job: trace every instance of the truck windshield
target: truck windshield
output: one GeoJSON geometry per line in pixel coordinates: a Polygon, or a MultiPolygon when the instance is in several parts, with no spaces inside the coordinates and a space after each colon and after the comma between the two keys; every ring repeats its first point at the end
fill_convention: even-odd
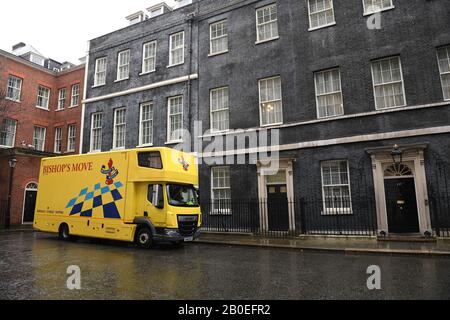
{"type": "Polygon", "coordinates": [[[170,206],[185,207],[197,207],[199,206],[197,194],[193,186],[185,185],[177,185],[173,184],[171,185],[167,185],[167,190],[169,202],[170,206]]]}

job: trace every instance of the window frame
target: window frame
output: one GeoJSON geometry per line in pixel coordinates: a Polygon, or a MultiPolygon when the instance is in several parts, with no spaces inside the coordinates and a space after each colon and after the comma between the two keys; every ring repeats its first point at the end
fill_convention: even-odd
{"type": "Polygon", "coordinates": [[[169,35],[169,63],[168,67],[173,67],[181,65],[183,65],[185,61],[185,31],[183,30],[184,31],[177,32],[173,34],[169,35]],[[173,42],[173,38],[181,33],[183,36],[183,42],[182,46],[179,47],[174,49],[173,47],[172,49],[173,42]],[[173,52],[181,49],[182,51],[182,60],[181,62],[173,63],[173,52]]]}
{"type": "Polygon", "coordinates": [[[143,44],[142,55],[142,66],[140,75],[143,75],[155,72],[156,71],[156,67],[157,47],[157,40],[154,40],[143,44]],[[145,49],[147,45],[153,45],[154,43],[154,56],[146,57],[145,56],[145,49]],[[152,59],[154,60],[153,67],[151,70],[144,70],[146,60],[150,60],[148,59],[152,59]]]}
{"type": "Polygon", "coordinates": [[[62,144],[63,138],[62,127],[55,127],[54,138],[54,153],[61,154],[62,154],[62,144]],[[57,150],[57,146],[59,146],[59,151],[57,150]],[[59,131],[59,136],[58,134],[59,131]]]}
{"type": "Polygon", "coordinates": [[[342,87],[342,79],[340,69],[340,67],[335,67],[337,68],[328,69],[315,72],[314,73],[315,95],[316,101],[316,105],[317,119],[327,119],[337,117],[344,115],[345,115],[344,103],[342,87]],[[321,94],[319,95],[317,91],[317,82],[316,75],[324,73],[328,73],[334,71],[337,70],[339,75],[339,82],[341,99],[342,103],[342,113],[333,115],[334,116],[327,116],[321,117],[319,111],[319,97],[321,96],[325,96],[337,94],[338,92],[332,92],[321,94]]]}
{"type": "Polygon", "coordinates": [[[47,129],[46,127],[34,125],[33,128],[33,145],[35,150],[38,151],[44,152],[45,150],[46,134],[47,129]],[[38,149],[35,142],[36,138],[36,128],[43,129],[43,133],[42,145],[42,149],[38,149]]]}
{"type": "MultiPolygon", "coordinates": [[[[330,0],[331,2],[331,7],[332,8],[320,11],[319,11],[312,13],[310,7],[310,1],[312,0],[308,0],[307,3],[308,9],[309,27],[308,31],[312,31],[328,27],[333,26],[337,24],[336,21],[334,6],[334,0],[330,0]],[[313,14],[317,14],[331,10],[333,14],[333,22],[322,25],[316,27],[312,27],[312,22],[311,17],[313,14]]],[[[314,0],[312,1],[317,1],[315,0],[314,0]]]]}
{"type": "Polygon", "coordinates": [[[68,126],[67,133],[67,152],[75,152],[76,150],[76,137],[77,125],[73,124],[69,124],[68,126]],[[73,128],[73,137],[71,134],[71,128],[73,128]],[[73,139],[73,148],[72,146],[71,139],[73,139]]]}
{"type": "Polygon", "coordinates": [[[439,61],[440,61],[439,56],[439,50],[441,50],[445,49],[447,54],[447,58],[450,62],[450,45],[445,45],[447,46],[438,47],[436,50],[436,54],[438,66],[438,68],[440,76],[441,85],[443,97],[443,101],[450,101],[450,93],[448,98],[445,98],[445,92],[443,75],[449,75],[450,77],[450,71],[442,73],[441,68],[439,61]]]}
{"type": "Polygon", "coordinates": [[[144,102],[140,104],[139,119],[139,143],[138,147],[148,147],[153,146],[154,136],[154,105],[153,101],[147,101],[149,102],[144,102]],[[147,143],[143,143],[143,108],[148,106],[151,107],[152,111],[151,110],[152,115],[151,119],[144,120],[146,121],[144,122],[151,122],[151,142],[147,143]]]}
{"type": "Polygon", "coordinates": [[[264,43],[267,42],[279,39],[278,11],[278,7],[276,2],[269,4],[258,8],[257,7],[255,11],[256,21],[256,44],[264,43]],[[277,11],[277,15],[276,20],[274,20],[260,24],[258,22],[258,12],[270,7],[276,7],[277,11]],[[274,23],[274,21],[277,25],[277,35],[267,39],[261,40],[259,34],[259,27],[269,24],[274,23]]]}
{"type": "Polygon", "coordinates": [[[219,21],[214,22],[209,25],[210,37],[209,41],[210,45],[210,48],[208,56],[213,56],[223,54],[229,52],[229,43],[228,24],[228,19],[226,18],[219,21]],[[227,24],[226,25],[227,30],[226,35],[224,35],[214,38],[212,36],[212,30],[213,26],[223,23],[227,24]],[[212,44],[214,40],[218,40],[224,38],[226,38],[226,42],[227,46],[226,50],[219,51],[215,52],[212,52],[212,44]]]}
{"type": "Polygon", "coordinates": [[[281,76],[275,76],[271,77],[265,78],[258,80],[258,92],[259,98],[258,96],[259,101],[259,105],[258,105],[260,117],[260,127],[267,127],[281,125],[284,123],[283,106],[283,98],[282,81],[281,76]],[[270,100],[263,102],[261,100],[261,83],[264,81],[276,79],[279,78],[280,80],[280,99],[281,117],[281,121],[276,123],[264,124],[263,123],[263,119],[262,104],[264,103],[268,103],[277,101],[279,100],[270,100]]]}
{"type": "Polygon", "coordinates": [[[230,116],[229,118],[230,112],[230,107],[229,100],[230,102],[229,91],[230,91],[229,86],[223,86],[225,87],[221,87],[215,88],[210,90],[210,105],[209,109],[210,113],[210,131],[213,133],[221,133],[230,131],[230,116]],[[213,92],[224,90],[225,88],[227,91],[228,96],[227,98],[228,104],[227,108],[220,109],[212,111],[212,102],[213,102],[212,98],[213,92]],[[217,129],[219,130],[214,129],[213,124],[213,113],[223,112],[225,111],[229,112],[228,113],[228,129],[221,130],[217,129]]]}
{"type": "Polygon", "coordinates": [[[90,152],[93,153],[97,152],[101,152],[102,148],[103,136],[102,138],[103,130],[103,113],[101,112],[96,112],[91,114],[91,121],[90,140],[90,152]],[[94,149],[94,138],[93,140],[94,134],[94,130],[96,130],[100,132],[99,139],[99,145],[100,149],[94,149]],[[95,122],[94,119],[95,116],[100,116],[100,126],[98,127],[94,127],[95,122]]]}
{"type": "MultiPolygon", "coordinates": [[[[14,123],[14,129],[12,135],[12,145],[10,146],[5,144],[5,145],[0,144],[0,147],[3,148],[14,148],[15,144],[16,136],[17,132],[18,120],[10,118],[5,117],[0,124],[0,133],[1,133],[5,125],[5,122],[8,121],[14,123]]],[[[6,140],[8,132],[5,126],[5,143],[6,141],[6,140]]]]}
{"type": "Polygon", "coordinates": [[[407,101],[405,89],[405,84],[404,80],[403,73],[402,63],[400,55],[393,55],[395,56],[391,56],[379,59],[371,60],[371,65],[372,85],[374,98],[375,110],[378,111],[388,110],[391,109],[405,107],[407,106],[407,101]],[[402,92],[404,100],[404,104],[398,106],[394,106],[381,108],[377,106],[376,92],[375,87],[391,85],[396,83],[400,83],[401,82],[402,84],[402,92]],[[374,73],[374,69],[373,67],[374,63],[394,59],[392,58],[397,58],[399,62],[399,67],[400,71],[401,81],[393,81],[386,83],[375,85],[374,73]]]}
{"type": "Polygon", "coordinates": [[[349,162],[347,159],[338,159],[336,160],[328,160],[320,162],[321,179],[322,199],[322,210],[321,215],[324,216],[349,215],[353,215],[353,203],[351,185],[351,180],[349,162]],[[329,163],[338,163],[346,161],[347,171],[347,175],[348,183],[347,185],[343,184],[335,185],[331,184],[329,185],[325,185],[324,182],[323,165],[329,163]],[[349,197],[349,202],[350,206],[345,208],[338,209],[334,208],[327,208],[326,206],[325,187],[344,187],[348,185],[349,197]]]}
{"type": "Polygon", "coordinates": [[[93,88],[106,85],[107,67],[107,57],[100,57],[102,58],[97,58],[95,61],[94,84],[93,88]],[[103,71],[99,71],[99,62],[102,60],[104,60],[104,69],[103,71]],[[105,82],[101,83],[98,81],[99,77],[99,74],[103,74],[104,72],[104,81],[105,82]]]}
{"type": "Polygon", "coordinates": [[[210,174],[210,188],[211,202],[210,215],[232,215],[231,202],[231,170],[230,166],[213,166],[215,167],[211,167],[210,174]],[[226,169],[228,173],[229,186],[224,188],[218,187],[214,187],[214,171],[217,170],[224,170],[222,169],[226,169]],[[214,191],[217,190],[229,190],[230,198],[228,199],[218,199],[218,201],[224,200],[228,202],[230,206],[228,207],[230,208],[224,209],[216,208],[215,203],[216,199],[214,197],[214,191]]]}
{"type": "Polygon", "coordinates": [[[62,88],[58,90],[58,102],[56,111],[60,111],[65,109],[65,105],[67,92],[66,88],[62,88]],[[64,93],[63,97],[62,98],[62,93],[64,93]]]}
{"type": "Polygon", "coordinates": [[[118,51],[117,60],[117,71],[116,78],[115,82],[126,81],[124,80],[129,80],[130,76],[131,56],[131,51],[130,49],[126,49],[119,52],[118,51]],[[122,78],[120,78],[120,72],[121,68],[125,68],[123,67],[127,67],[128,71],[126,77],[122,78]],[[120,62],[122,54],[128,54],[128,63],[124,64],[120,64],[122,63],[120,62]]]}
{"type": "Polygon", "coordinates": [[[38,92],[36,106],[37,108],[49,111],[49,107],[51,94],[51,89],[42,85],[38,85],[38,92]],[[42,99],[45,97],[40,95],[41,88],[47,91],[48,92],[48,96],[44,99],[46,99],[46,107],[42,106],[39,105],[39,101],[40,97],[42,99]]]}
{"type": "Polygon", "coordinates": [[[126,148],[126,127],[127,122],[126,120],[127,112],[127,108],[125,107],[122,107],[114,109],[113,132],[113,143],[112,150],[122,150],[126,148]],[[124,136],[123,141],[124,146],[117,146],[117,130],[119,126],[123,126],[124,130],[123,132],[124,136]],[[118,113],[123,111],[124,113],[124,122],[122,123],[117,123],[117,119],[118,113]]]}
{"type": "Polygon", "coordinates": [[[80,84],[73,84],[71,88],[71,104],[69,108],[73,108],[79,106],[79,103],[80,89],[81,88],[80,84]],[[76,94],[74,96],[74,89],[77,88],[76,94]],[[76,104],[74,104],[74,99],[76,96],[76,104]]]}
{"type": "MultiPolygon", "coordinates": [[[[363,16],[374,15],[372,14],[379,13],[385,11],[394,9],[395,7],[393,0],[390,0],[391,5],[388,7],[382,8],[378,10],[370,11],[368,11],[368,9],[366,6],[365,0],[362,0],[363,6],[363,16]]],[[[374,0],[370,0],[372,1],[374,0]]],[[[373,4],[372,5],[373,7],[373,4]]]]}
{"type": "Polygon", "coordinates": [[[181,114],[181,126],[180,130],[184,128],[184,99],[183,95],[176,95],[178,96],[169,97],[167,100],[167,144],[170,144],[183,142],[183,138],[179,139],[172,139],[171,124],[172,124],[171,120],[171,116],[179,115],[181,114]],[[170,101],[174,100],[180,98],[181,98],[181,112],[175,114],[171,114],[170,109],[170,101]]]}
{"type": "Polygon", "coordinates": [[[21,98],[23,82],[23,79],[12,74],[10,74],[8,75],[7,86],[6,95],[5,99],[15,102],[21,102],[21,98]],[[12,78],[15,80],[19,80],[20,85],[19,88],[14,87],[10,87],[10,80],[12,78]],[[18,99],[14,99],[14,98],[8,96],[10,89],[14,92],[13,93],[18,90],[18,99]]]}

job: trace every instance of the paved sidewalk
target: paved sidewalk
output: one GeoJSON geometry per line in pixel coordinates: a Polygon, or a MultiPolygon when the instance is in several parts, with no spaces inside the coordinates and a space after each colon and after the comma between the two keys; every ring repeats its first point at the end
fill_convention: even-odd
{"type": "Polygon", "coordinates": [[[279,248],[295,249],[300,250],[325,251],[349,253],[397,254],[421,255],[434,256],[446,256],[450,257],[450,240],[438,240],[435,242],[414,242],[384,241],[378,241],[374,238],[354,238],[324,237],[308,237],[287,239],[269,238],[264,238],[248,235],[225,234],[209,233],[204,232],[196,242],[197,243],[244,246],[279,248]]]}

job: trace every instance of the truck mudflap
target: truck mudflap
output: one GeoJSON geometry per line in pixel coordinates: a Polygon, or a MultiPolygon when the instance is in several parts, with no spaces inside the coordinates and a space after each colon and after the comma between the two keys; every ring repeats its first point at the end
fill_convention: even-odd
{"type": "Polygon", "coordinates": [[[194,234],[189,236],[190,235],[182,235],[179,231],[178,229],[156,229],[156,232],[153,237],[154,241],[159,242],[180,242],[178,241],[187,242],[191,242],[198,238],[201,234],[199,230],[196,230],[194,234]]]}

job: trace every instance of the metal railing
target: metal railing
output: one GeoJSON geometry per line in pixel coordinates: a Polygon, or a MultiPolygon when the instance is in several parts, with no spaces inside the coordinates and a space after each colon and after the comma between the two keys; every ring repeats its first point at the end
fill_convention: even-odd
{"type": "Polygon", "coordinates": [[[202,202],[202,210],[203,230],[207,231],[245,233],[273,237],[295,237],[303,234],[318,235],[376,235],[377,229],[375,203],[366,199],[362,200],[352,200],[340,198],[329,199],[326,201],[304,198],[296,201],[264,199],[251,200],[224,200],[212,202],[202,202]]]}
{"type": "Polygon", "coordinates": [[[430,206],[431,220],[434,231],[437,236],[444,237],[450,237],[450,195],[440,196],[441,197],[430,196],[429,200],[430,202],[430,206]]]}

